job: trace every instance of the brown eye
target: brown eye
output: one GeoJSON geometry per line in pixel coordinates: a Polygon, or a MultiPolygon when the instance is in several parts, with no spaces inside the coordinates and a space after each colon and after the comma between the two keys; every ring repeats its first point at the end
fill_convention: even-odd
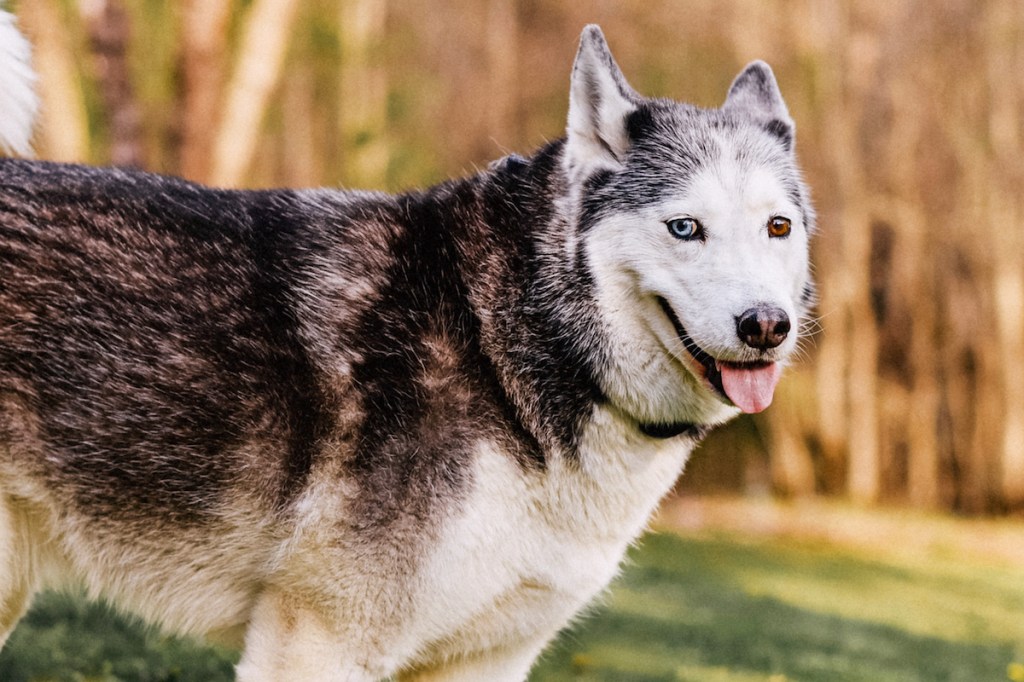
{"type": "Polygon", "coordinates": [[[783,238],[788,236],[791,231],[791,222],[788,218],[777,216],[770,219],[767,225],[769,236],[775,238],[783,238]]]}

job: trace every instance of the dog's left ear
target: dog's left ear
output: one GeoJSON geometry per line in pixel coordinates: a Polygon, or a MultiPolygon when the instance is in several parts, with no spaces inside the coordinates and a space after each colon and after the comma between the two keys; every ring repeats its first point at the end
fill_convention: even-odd
{"type": "Polygon", "coordinates": [[[566,160],[570,175],[579,182],[600,169],[614,170],[622,165],[630,144],[627,128],[627,116],[636,109],[641,98],[628,84],[611,54],[600,27],[589,24],[582,33],[579,48],[572,71],[567,131],[566,160]]]}
{"type": "Polygon", "coordinates": [[[787,149],[791,149],[795,131],[795,126],[788,112],[772,70],[765,62],[758,60],[748,64],[732,83],[722,109],[742,113],[763,120],[765,129],[779,137],[787,149]]]}

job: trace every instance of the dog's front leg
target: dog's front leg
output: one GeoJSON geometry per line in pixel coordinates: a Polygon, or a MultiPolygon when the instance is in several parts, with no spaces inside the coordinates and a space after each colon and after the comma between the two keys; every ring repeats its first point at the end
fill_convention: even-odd
{"type": "Polygon", "coordinates": [[[28,607],[37,585],[31,574],[33,550],[30,544],[32,534],[28,523],[8,497],[0,490],[0,649],[28,607]]]}
{"type": "Polygon", "coordinates": [[[295,680],[326,682],[371,682],[388,676],[388,665],[373,648],[369,637],[355,637],[333,626],[334,620],[325,611],[294,595],[271,589],[260,596],[255,607],[246,636],[243,654],[236,671],[237,682],[289,682],[295,680]]]}
{"type": "Polygon", "coordinates": [[[521,682],[526,679],[533,664],[549,640],[547,637],[493,649],[489,651],[447,661],[437,666],[415,670],[399,675],[399,682],[479,682],[485,680],[489,682],[521,682]]]}

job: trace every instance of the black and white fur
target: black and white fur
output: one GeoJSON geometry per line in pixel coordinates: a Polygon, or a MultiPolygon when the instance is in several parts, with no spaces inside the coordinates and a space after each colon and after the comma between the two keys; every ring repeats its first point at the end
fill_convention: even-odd
{"type": "MultiPolygon", "coordinates": [[[[526,158],[511,155],[472,177],[401,195],[325,190],[224,191],[142,172],[13,160],[0,160],[0,643],[7,636],[40,588],[79,586],[172,631],[207,635],[243,646],[239,680],[522,680],[545,645],[611,581],[627,546],[637,537],[704,432],[738,413],[716,374],[731,371],[761,409],[777,375],[760,379],[789,358],[811,295],[806,248],[814,217],[793,156],[793,127],[768,65],[754,62],[737,77],[721,110],[642,98],[626,84],[597,26],[584,30],[572,75],[567,135],[526,158]],[[784,217],[792,230],[774,237],[765,226],[784,217]]],[[[0,137],[17,152],[28,135],[4,123],[0,137]]]]}

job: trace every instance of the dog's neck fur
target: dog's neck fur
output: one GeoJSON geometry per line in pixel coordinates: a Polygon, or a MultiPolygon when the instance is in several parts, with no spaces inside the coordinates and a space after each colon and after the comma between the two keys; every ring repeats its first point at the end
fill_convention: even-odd
{"type": "MultiPolygon", "coordinates": [[[[480,348],[490,361],[519,421],[538,443],[545,456],[552,454],[575,458],[581,432],[594,407],[609,401],[600,387],[600,375],[609,360],[605,334],[593,296],[594,283],[579,238],[570,179],[563,163],[565,139],[548,144],[529,159],[511,155],[493,164],[488,171],[462,181],[449,183],[416,198],[448,204],[436,214],[455,217],[444,228],[453,237],[470,306],[479,322],[480,348]]],[[[709,427],[691,423],[636,423],[635,428],[647,438],[662,439],[683,435],[700,440],[709,427]]]]}
{"type": "Polygon", "coordinates": [[[519,420],[547,455],[557,452],[573,458],[583,423],[596,403],[605,401],[597,382],[603,352],[592,331],[600,329],[590,292],[589,273],[580,253],[564,254],[576,242],[573,222],[551,209],[567,184],[560,160],[565,142],[560,140],[543,147],[531,158],[509,157],[494,164],[488,171],[463,181],[432,190],[426,198],[454,203],[438,213],[455,217],[446,228],[453,235],[469,303],[479,323],[480,348],[494,366],[498,379],[519,420]]]}

